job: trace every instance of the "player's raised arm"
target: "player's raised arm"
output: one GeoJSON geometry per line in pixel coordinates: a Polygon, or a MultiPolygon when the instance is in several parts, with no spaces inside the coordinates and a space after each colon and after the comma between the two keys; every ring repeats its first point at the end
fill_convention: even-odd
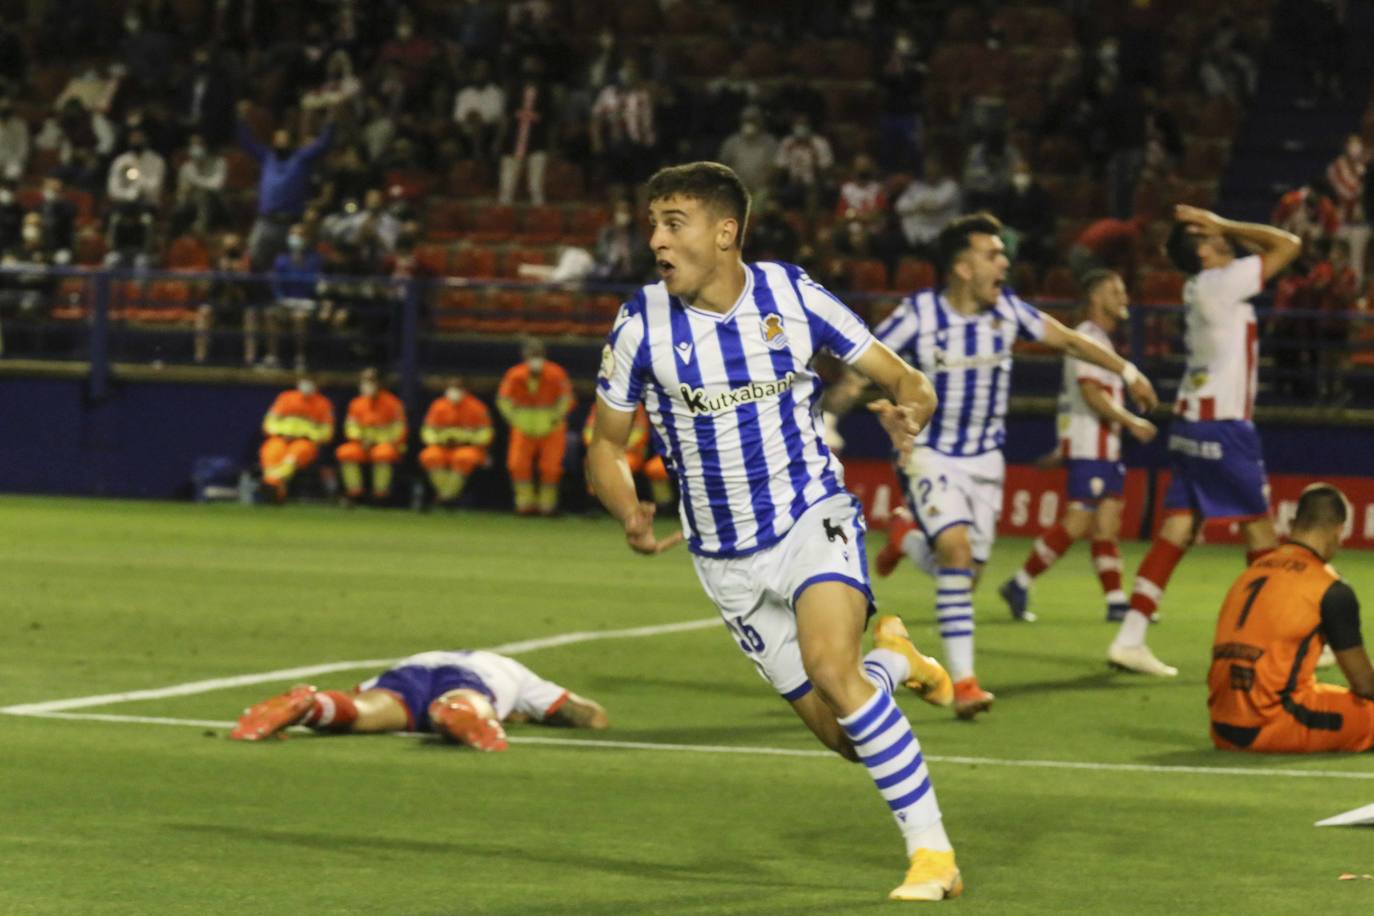
{"type": "Polygon", "coordinates": [[[1205,209],[1180,204],[1175,207],[1175,219],[1188,224],[1198,235],[1214,235],[1225,236],[1257,249],[1262,261],[1262,274],[1265,281],[1271,279],[1283,271],[1301,253],[1302,243],[1296,235],[1269,225],[1243,222],[1227,219],[1205,209]]]}
{"type": "Polygon", "coordinates": [[[1120,376],[1132,396],[1144,411],[1153,410],[1158,404],[1158,398],[1151,383],[1134,364],[1100,345],[1085,335],[1068,328],[1050,315],[1045,315],[1043,342],[1054,349],[1073,357],[1096,365],[1120,376]]]}
{"type": "Polygon", "coordinates": [[[890,397],[876,400],[869,405],[890,437],[903,462],[908,458],[916,437],[929,421],[937,406],[938,402],[933,386],[926,375],[905,362],[883,343],[875,340],[852,365],[868,378],[886,391],[890,397]]]}
{"type": "Polygon", "coordinates": [[[655,508],[653,502],[639,502],[630,468],[625,457],[628,441],[633,427],[634,413],[616,409],[603,400],[599,404],[586,459],[589,481],[594,492],[610,514],[623,525],[629,546],[637,552],[650,555],[660,553],[674,546],[682,540],[681,532],[677,532],[660,541],[655,536],[652,525],[655,508]]]}

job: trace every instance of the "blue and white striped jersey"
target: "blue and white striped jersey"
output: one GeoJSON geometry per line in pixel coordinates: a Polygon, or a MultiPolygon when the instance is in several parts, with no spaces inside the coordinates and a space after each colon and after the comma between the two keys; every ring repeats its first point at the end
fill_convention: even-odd
{"type": "Polygon", "coordinates": [[[908,297],[875,329],[875,336],[931,379],[938,398],[937,409],[916,443],[952,456],[974,456],[1000,448],[1004,441],[1012,363],[1012,347],[1016,339],[1039,340],[1044,338],[1045,318],[1038,310],[1005,289],[992,309],[967,318],[950,308],[938,288],[922,290],[908,297]]]}
{"type": "Polygon", "coordinates": [[[822,384],[812,368],[812,357],[823,348],[852,363],[873,343],[873,335],[853,312],[793,264],[761,262],[746,265],[746,284],[738,302],[724,315],[692,307],[669,295],[662,283],[645,286],[622,307],[604,350],[598,381],[598,395],[608,408],[629,412],[641,399],[673,465],[679,486],[681,518],[691,552],[708,557],[738,557],[777,544],[809,506],[844,490],[842,468],[822,440],[817,421],[822,384]]]}

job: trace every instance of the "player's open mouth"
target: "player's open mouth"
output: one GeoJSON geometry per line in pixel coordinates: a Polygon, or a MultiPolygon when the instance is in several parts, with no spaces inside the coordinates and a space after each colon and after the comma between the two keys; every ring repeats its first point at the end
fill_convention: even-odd
{"type": "Polygon", "coordinates": [[[658,270],[662,279],[666,280],[671,278],[675,271],[674,265],[670,262],[659,259],[657,263],[658,270]]]}

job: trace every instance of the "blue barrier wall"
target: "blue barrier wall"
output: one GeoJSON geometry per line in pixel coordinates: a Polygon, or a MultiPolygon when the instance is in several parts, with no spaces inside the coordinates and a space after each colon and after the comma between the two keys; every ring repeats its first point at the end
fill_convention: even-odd
{"type": "MultiPolygon", "coordinates": [[[[0,378],[0,492],[44,493],[147,498],[190,498],[191,467],[198,456],[225,455],[247,467],[255,463],[262,418],[280,388],[276,385],[112,381],[105,399],[90,400],[84,379],[0,378]]],[[[1276,473],[1369,475],[1374,451],[1374,428],[1269,424],[1260,426],[1269,470],[1276,473]]],[[[1013,416],[1008,422],[1007,457],[1013,463],[1027,463],[1054,447],[1052,418],[1041,416],[1013,416]]],[[[882,458],[887,454],[886,437],[868,413],[857,410],[841,423],[850,456],[882,458]]],[[[503,462],[505,437],[498,421],[498,434],[492,450],[493,466],[480,486],[479,502],[504,503],[506,496],[503,462]]],[[[1164,435],[1146,449],[1130,443],[1126,457],[1131,465],[1162,465],[1164,435]]],[[[341,421],[352,388],[325,388],[341,421]]],[[[572,430],[579,431],[586,403],[574,413],[572,430]]],[[[570,468],[580,459],[580,450],[569,449],[570,468]]],[[[419,415],[411,417],[412,434],[418,433],[419,415]]],[[[412,465],[417,448],[414,438],[409,458],[412,465]]]]}

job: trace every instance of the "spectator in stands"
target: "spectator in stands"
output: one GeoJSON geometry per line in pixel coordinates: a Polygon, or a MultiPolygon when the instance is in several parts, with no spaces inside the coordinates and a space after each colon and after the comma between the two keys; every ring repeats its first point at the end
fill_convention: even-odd
{"type": "Polygon", "coordinates": [[[107,265],[124,267],[144,265],[150,258],[155,239],[154,217],[160,200],[165,174],[165,159],[149,146],[142,130],[130,132],[128,149],[110,162],[106,190],[112,208],[107,225],[107,265]]]}
{"type": "Polygon", "coordinates": [[[1020,154],[1011,143],[1004,128],[995,127],[986,131],[981,139],[973,143],[969,148],[964,161],[961,186],[965,206],[971,210],[982,210],[994,207],[1010,188],[1012,171],[1023,160],[1020,154]]]}
{"type": "Polygon", "coordinates": [[[348,200],[343,210],[326,218],[326,240],[334,244],[350,246],[366,250],[366,257],[370,265],[379,266],[382,259],[394,252],[403,222],[388,210],[385,192],[380,187],[367,190],[361,207],[348,200]]]}
{"type": "Polygon", "coordinates": [[[561,366],[546,359],[543,341],[528,337],[521,346],[523,361],[506,372],[498,389],[497,408],[510,427],[507,467],[514,491],[515,510],[522,515],[542,514],[551,515],[557,511],[567,440],[567,415],[575,403],[568,373],[561,366]],[[534,481],[536,465],[539,479],[537,494],[534,481]]]}
{"type": "Polygon", "coordinates": [[[935,244],[941,229],[964,210],[961,189],[957,181],[945,172],[943,161],[938,154],[928,153],[925,158],[923,176],[912,181],[898,197],[894,204],[894,210],[900,219],[902,233],[911,253],[931,261],[936,261],[935,244]]]}
{"type": "Polygon", "coordinates": [[[76,100],[83,111],[107,114],[112,110],[126,74],[126,69],[121,63],[110,63],[103,74],[96,64],[92,64],[79,74],[73,75],[53,102],[54,110],[65,110],[71,100],[76,100]]]}
{"type": "Polygon", "coordinates": [[[0,78],[8,81],[13,84],[23,84],[27,81],[28,55],[25,40],[8,24],[0,21],[0,78]]]}
{"type": "Polygon", "coordinates": [[[820,200],[830,184],[830,173],[835,161],[829,141],[825,137],[813,132],[809,116],[802,114],[794,118],[791,132],[779,145],[775,163],[780,172],[778,193],[783,206],[804,209],[810,217],[816,214],[820,200]]]}
{"type": "Polygon", "coordinates": [[[611,224],[602,228],[599,234],[595,252],[596,264],[591,273],[592,279],[613,283],[644,283],[654,268],[654,257],[643,232],[634,218],[631,201],[618,197],[613,206],[611,224]]]}
{"type": "Polygon", "coordinates": [[[590,124],[591,153],[599,159],[604,179],[607,183],[633,186],[657,168],[657,136],[655,128],[653,95],[647,82],[642,78],[638,63],[632,59],[624,62],[617,82],[604,86],[593,105],[590,124]]]}
{"type": "Polygon", "coordinates": [[[421,437],[425,447],[419,455],[419,462],[428,475],[439,505],[453,505],[457,501],[473,472],[489,463],[488,453],[493,437],[492,421],[486,405],[468,391],[463,379],[458,376],[451,376],[444,380],[444,391],[428,408],[421,431],[421,437]]]}
{"type": "Polygon", "coordinates": [[[1013,260],[1031,264],[1034,268],[1038,279],[1056,258],[1055,245],[1056,217],[1054,204],[1047,192],[1036,180],[1029,164],[1023,161],[1014,168],[1010,188],[994,209],[1004,225],[1004,241],[1013,260]]]}
{"type": "Polygon", "coordinates": [[[394,36],[383,45],[377,57],[377,66],[384,67],[391,65],[398,67],[408,95],[413,95],[421,86],[427,69],[438,53],[438,46],[429,35],[417,31],[414,16],[406,7],[401,7],[396,20],[394,36]]]}
{"type": "Polygon", "coordinates": [[[290,481],[295,474],[316,462],[320,447],[331,441],[334,435],[334,416],[332,403],[319,392],[315,380],[304,373],[297,380],[295,387],[279,394],[266,415],[262,427],[265,438],[259,453],[263,489],[270,500],[278,504],[285,502],[290,481]]]}
{"type": "MultiPolygon", "coordinates": [[[[1247,50],[1234,22],[1228,15],[1221,19],[1200,53],[1198,71],[1203,90],[1209,97],[1226,99],[1238,104],[1244,103],[1254,94],[1258,79],[1258,67],[1253,57],[1247,50]]],[[[1303,48],[1302,55],[1307,56],[1317,49],[1303,48]]]]}
{"type": "Polygon", "coordinates": [[[1330,246],[1329,258],[1312,271],[1311,280],[1316,296],[1315,304],[1321,314],[1318,320],[1317,351],[1315,388],[1318,398],[1322,403],[1336,405],[1347,403],[1351,396],[1346,381],[1353,313],[1360,297],[1362,285],[1354,269],[1351,247],[1345,239],[1337,238],[1330,246]]]}
{"type": "Polygon", "coordinates": [[[372,468],[372,498],[382,504],[389,498],[394,468],[404,454],[407,438],[405,409],[398,397],[380,386],[376,368],[366,368],[359,376],[359,395],[350,402],[345,421],[345,440],[336,451],[345,488],[346,499],[353,502],[361,500],[365,494],[362,465],[370,464],[372,468]]]}
{"type": "Polygon", "coordinates": [[[287,251],[277,256],[272,266],[271,283],[274,305],[266,314],[267,347],[268,353],[263,362],[264,367],[273,368],[280,366],[279,338],[282,324],[289,316],[296,342],[295,366],[298,372],[306,369],[306,340],[310,317],[319,309],[319,290],[324,268],[322,255],[310,245],[304,226],[298,223],[289,228],[287,239],[287,251]]]}
{"type": "Polygon", "coordinates": [[[30,133],[28,123],[15,112],[13,100],[7,96],[0,96],[0,179],[17,180],[23,176],[27,165],[30,148],[30,133]]]}
{"type": "Polygon", "coordinates": [[[1145,215],[1126,220],[1105,217],[1088,224],[1074,241],[1067,256],[1067,261],[1076,281],[1081,284],[1082,278],[1092,271],[1106,269],[1116,271],[1126,283],[1128,289],[1134,288],[1135,276],[1143,254],[1144,229],[1148,221],[1145,215]]]}
{"type": "Polygon", "coordinates": [[[224,156],[217,151],[209,149],[204,138],[199,134],[192,134],[185,159],[177,171],[176,210],[173,216],[171,236],[176,237],[188,229],[201,236],[224,225],[228,219],[228,209],[224,198],[227,176],[227,164],[224,156]]]}
{"type": "Polygon", "coordinates": [[[739,130],[727,137],[721,145],[717,157],[719,161],[733,169],[751,193],[755,202],[761,202],[769,187],[778,155],[778,140],[764,128],[762,115],[757,106],[747,106],[741,114],[739,130]]]}
{"type": "Polygon", "coordinates": [[[877,170],[872,157],[864,153],[860,153],[855,156],[850,174],[840,186],[835,209],[835,217],[843,219],[855,218],[868,221],[883,214],[889,205],[883,183],[877,179],[877,170]]]}
{"type": "Polygon", "coordinates": [[[898,29],[894,35],[891,48],[881,65],[878,76],[878,82],[882,92],[882,111],[879,124],[879,157],[881,165],[886,172],[907,171],[919,160],[919,151],[924,82],[927,69],[910,29],[898,29]]]}
{"type": "Polygon", "coordinates": [[[1142,96],[1145,106],[1145,151],[1141,178],[1160,180],[1170,178],[1184,156],[1185,150],[1182,134],[1177,122],[1172,113],[1160,105],[1156,91],[1149,86],[1142,88],[1142,96]]]}
{"type": "Polygon", "coordinates": [[[26,213],[16,194],[13,180],[0,176],[0,254],[18,247],[22,239],[22,230],[26,213]]]}
{"type": "Polygon", "coordinates": [[[757,212],[751,219],[745,235],[745,243],[748,261],[780,261],[796,264],[800,259],[801,240],[795,227],[784,217],[782,209],[776,198],[770,195],[765,197],[758,203],[757,212]]]}
{"type": "Polygon", "coordinates": [[[358,102],[362,90],[362,84],[355,74],[351,57],[343,49],[337,49],[329,56],[324,81],[307,90],[301,98],[301,108],[306,115],[324,114],[358,102]]]}
{"type": "Polygon", "coordinates": [[[327,121],[321,133],[311,144],[295,149],[290,130],[279,128],[273,134],[270,149],[261,145],[244,119],[250,110],[251,103],[244,101],[239,104],[239,140],[246,151],[259,162],[261,172],[258,193],[257,217],[249,241],[250,263],[253,271],[260,272],[271,266],[284,249],[290,227],[299,221],[308,199],[310,181],[318,158],[327,150],[333,139],[334,127],[332,119],[327,121]]]}
{"type": "Polygon", "coordinates": [[[198,365],[207,362],[211,347],[211,336],[215,327],[240,322],[242,330],[243,360],[244,367],[252,367],[257,361],[257,338],[261,308],[244,272],[244,247],[240,235],[229,233],[221,239],[220,250],[213,266],[216,274],[209,287],[206,301],[197,308],[193,344],[193,359],[198,365]]]}
{"type": "Polygon", "coordinates": [[[377,186],[381,179],[380,173],[368,164],[363,146],[357,142],[335,147],[323,164],[320,193],[312,200],[311,205],[320,208],[343,207],[348,201],[361,201],[369,189],[377,186]]]}
{"type": "Polygon", "coordinates": [[[1271,223],[1277,227],[1298,236],[1305,245],[1316,240],[1333,238],[1341,225],[1329,186],[1324,178],[1318,178],[1288,192],[1280,198],[1271,217],[1271,223]]]}
{"type": "Polygon", "coordinates": [[[179,82],[173,105],[174,117],[183,136],[198,134],[210,145],[220,146],[228,142],[232,134],[233,118],[233,91],[230,79],[223,65],[216,59],[209,47],[201,47],[193,53],[190,77],[179,82]]]}
{"type": "Polygon", "coordinates": [[[170,65],[173,58],[174,45],[170,36],[160,30],[155,23],[146,23],[136,7],[130,7],[125,13],[123,21],[125,36],[120,46],[120,58],[127,71],[133,90],[144,96],[151,97],[165,90],[170,81],[170,65]]]}
{"type": "MultiPolygon", "coordinates": [[[[760,91],[756,82],[749,78],[742,59],[734,57],[725,72],[708,83],[705,103],[707,110],[706,123],[714,125],[727,125],[740,123],[745,110],[750,107],[757,108],[760,101],[760,91]]],[[[787,113],[782,113],[781,117],[788,117],[787,113]]]]}
{"type": "Polygon", "coordinates": [[[76,241],[77,208],[65,194],[62,178],[48,177],[43,180],[40,203],[38,209],[45,247],[53,254],[54,264],[69,264],[76,241]]]}
{"type": "Polygon", "coordinates": [[[53,115],[48,118],[33,141],[33,146],[40,151],[57,151],[58,163],[64,166],[70,163],[78,150],[87,150],[98,158],[107,156],[114,151],[116,136],[114,127],[102,113],[88,111],[79,100],[72,98],[59,106],[55,106],[53,115]]]}
{"type": "Polygon", "coordinates": [[[1342,153],[1330,163],[1326,171],[1327,182],[1334,192],[1333,201],[1340,224],[1336,236],[1348,242],[1351,268],[1358,283],[1363,282],[1365,257],[1371,233],[1368,214],[1364,207],[1368,157],[1360,134],[1352,133],[1346,139],[1342,153]]]}
{"type": "Polygon", "coordinates": [[[531,202],[538,207],[544,204],[545,170],[557,105],[551,86],[543,78],[543,65],[538,57],[526,56],[521,67],[521,77],[506,94],[506,113],[502,130],[499,187],[499,200],[504,206],[513,203],[521,169],[527,170],[527,184],[531,202]]]}
{"type": "MultiPolygon", "coordinates": [[[[52,301],[58,279],[47,270],[54,263],[51,251],[45,246],[40,218],[35,212],[24,217],[20,240],[17,246],[0,253],[0,266],[9,269],[0,272],[0,318],[17,318],[26,323],[42,317],[52,301]],[[37,268],[33,271],[26,271],[21,268],[37,268]]],[[[0,356],[5,352],[4,330],[0,330],[0,356]]]]}
{"type": "Polygon", "coordinates": [[[487,60],[478,58],[472,65],[469,77],[454,99],[453,118],[463,143],[464,151],[468,157],[493,162],[496,157],[495,144],[505,109],[505,92],[493,76],[491,66],[487,60]]]}

